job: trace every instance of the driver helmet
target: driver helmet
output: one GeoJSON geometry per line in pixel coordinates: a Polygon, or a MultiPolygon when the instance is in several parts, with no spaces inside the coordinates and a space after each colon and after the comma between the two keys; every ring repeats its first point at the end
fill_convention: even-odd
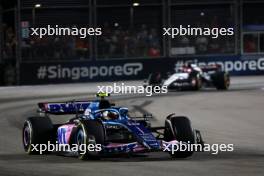
{"type": "Polygon", "coordinates": [[[117,119],[119,116],[117,112],[111,111],[107,111],[103,112],[103,117],[106,119],[117,119]]]}

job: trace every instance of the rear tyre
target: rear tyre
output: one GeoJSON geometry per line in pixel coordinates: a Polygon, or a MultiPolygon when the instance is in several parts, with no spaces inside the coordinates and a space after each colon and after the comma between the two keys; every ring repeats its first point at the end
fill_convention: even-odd
{"type": "Polygon", "coordinates": [[[230,77],[228,73],[226,72],[221,72],[223,71],[215,73],[212,78],[213,78],[213,83],[215,87],[219,90],[227,90],[229,88],[230,84],[230,77]]]}
{"type": "Polygon", "coordinates": [[[81,145],[87,148],[85,152],[83,147],[82,148],[81,146],[82,150],[79,150],[79,159],[83,160],[92,159],[92,160],[96,159],[100,159],[100,153],[102,145],[105,143],[105,134],[103,125],[99,121],[87,120],[86,121],[82,121],[78,126],[76,134],[76,143],[78,146],[79,148],[81,145]],[[90,148],[87,146],[91,146],[91,148],[90,148]]]}
{"type": "Polygon", "coordinates": [[[150,74],[149,79],[149,85],[154,85],[152,86],[159,85],[160,85],[162,81],[162,77],[161,73],[157,72],[150,74]]]}
{"type": "MultiPolygon", "coordinates": [[[[165,126],[164,137],[165,141],[168,141],[175,140],[191,144],[194,144],[195,140],[193,129],[192,129],[190,121],[187,117],[181,116],[171,116],[173,117],[169,117],[165,122],[165,126]]],[[[171,156],[174,158],[183,158],[190,157],[193,153],[193,151],[174,151],[174,153],[170,152],[171,156]]]]}
{"type": "MultiPolygon", "coordinates": [[[[47,141],[52,141],[53,137],[52,135],[53,130],[53,126],[52,122],[49,117],[29,117],[24,123],[22,133],[22,139],[24,150],[29,154],[40,154],[40,152],[33,149],[33,145],[43,144],[47,144],[49,142],[47,141]]],[[[45,154],[50,153],[47,151],[42,152],[45,154]]]]}

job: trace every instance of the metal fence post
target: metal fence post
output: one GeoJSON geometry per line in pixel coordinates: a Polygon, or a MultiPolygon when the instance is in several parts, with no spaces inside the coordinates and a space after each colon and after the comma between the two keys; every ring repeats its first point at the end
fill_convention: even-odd
{"type": "Polygon", "coordinates": [[[3,9],[1,3],[0,5],[0,63],[2,63],[3,59],[3,42],[4,38],[3,29],[3,20],[2,22],[3,18],[2,20],[3,14],[2,16],[3,12],[3,9]]]}
{"type": "Polygon", "coordinates": [[[16,49],[16,84],[19,85],[20,85],[20,71],[21,55],[21,41],[22,43],[21,38],[21,0],[17,0],[17,7],[15,9],[15,20],[16,36],[17,40],[16,49]]]}

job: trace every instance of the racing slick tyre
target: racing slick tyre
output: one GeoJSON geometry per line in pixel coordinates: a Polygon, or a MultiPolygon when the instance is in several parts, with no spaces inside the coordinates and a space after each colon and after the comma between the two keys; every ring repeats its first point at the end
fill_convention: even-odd
{"type": "MultiPolygon", "coordinates": [[[[165,141],[168,141],[175,140],[191,144],[194,144],[195,138],[193,130],[191,126],[190,120],[186,117],[182,116],[170,116],[166,119],[165,123],[165,127],[164,136],[165,141]]],[[[185,158],[190,157],[193,153],[193,151],[176,151],[172,152],[172,150],[170,153],[173,158],[185,158]]]]}
{"type": "MultiPolygon", "coordinates": [[[[40,151],[36,151],[33,146],[36,146],[40,144],[47,144],[48,142],[53,140],[52,138],[53,130],[53,126],[52,122],[49,117],[45,116],[46,117],[30,117],[24,122],[22,134],[23,146],[26,153],[31,154],[41,154],[40,151]]],[[[50,153],[47,151],[42,152],[45,154],[50,153]]]]}
{"type": "Polygon", "coordinates": [[[162,81],[162,77],[161,73],[157,72],[153,73],[151,73],[149,77],[149,85],[160,85],[162,81]]]}
{"type": "Polygon", "coordinates": [[[214,86],[219,90],[227,90],[229,88],[230,84],[230,77],[228,73],[226,72],[218,72],[214,74],[212,78],[214,86]]]}
{"type": "Polygon", "coordinates": [[[105,143],[105,133],[103,125],[101,122],[92,120],[84,120],[86,121],[81,121],[77,128],[76,139],[76,141],[77,145],[83,149],[80,145],[84,146],[86,151],[82,151],[80,150],[78,151],[79,157],[79,159],[83,160],[92,159],[90,160],[100,159],[100,153],[102,145],[105,143]]]}

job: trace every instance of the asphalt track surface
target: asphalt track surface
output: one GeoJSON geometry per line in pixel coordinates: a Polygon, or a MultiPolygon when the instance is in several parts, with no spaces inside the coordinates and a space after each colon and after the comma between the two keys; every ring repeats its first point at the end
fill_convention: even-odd
{"type": "MultiPolygon", "coordinates": [[[[44,175],[55,176],[59,175],[64,176],[69,175],[102,176],[147,175],[152,176],[173,175],[182,176],[197,175],[220,176],[224,175],[241,176],[264,176],[264,132],[263,128],[264,124],[264,77],[239,77],[232,79],[232,85],[230,91],[217,91],[213,89],[209,89],[198,92],[171,92],[166,95],[147,97],[143,95],[116,96],[110,97],[116,104],[127,106],[135,113],[150,113],[154,114],[153,125],[163,125],[166,115],[174,112],[178,115],[183,115],[187,116],[191,119],[193,127],[201,130],[203,136],[205,141],[210,144],[233,143],[235,151],[231,152],[221,152],[216,155],[206,152],[195,153],[191,158],[174,160],[170,158],[168,154],[164,153],[153,153],[130,157],[129,156],[105,158],[98,161],[81,161],[73,157],[66,157],[54,155],[46,155],[36,156],[26,155],[23,149],[21,139],[21,128],[24,120],[29,116],[35,113],[36,107],[36,103],[42,101],[53,101],[77,99],[83,99],[96,90],[96,84],[74,84],[39,86],[11,87],[6,87],[0,88],[0,176],[22,176],[44,175]]],[[[55,121],[66,120],[61,117],[51,118],[55,121]]],[[[126,84],[139,84],[139,82],[129,82],[126,84]]]]}

